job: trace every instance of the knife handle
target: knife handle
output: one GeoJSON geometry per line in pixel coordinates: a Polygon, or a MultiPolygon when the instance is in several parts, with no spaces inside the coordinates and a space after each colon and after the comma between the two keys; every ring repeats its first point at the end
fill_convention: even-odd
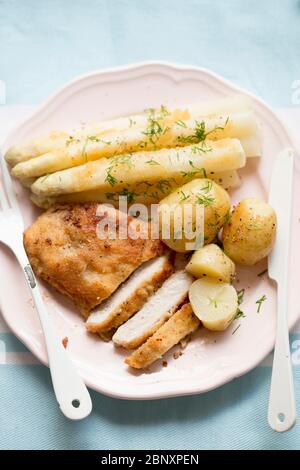
{"type": "Polygon", "coordinates": [[[296,418],[296,410],[292,367],[290,353],[289,337],[287,320],[288,292],[288,284],[286,279],[282,279],[282,282],[278,283],[277,296],[277,329],[274,354],[268,413],[268,422],[272,429],[278,432],[283,432],[288,430],[295,424],[296,418]]]}

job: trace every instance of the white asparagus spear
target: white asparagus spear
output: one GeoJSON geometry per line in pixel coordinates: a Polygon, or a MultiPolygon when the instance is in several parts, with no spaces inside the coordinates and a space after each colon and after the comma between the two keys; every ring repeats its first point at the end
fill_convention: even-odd
{"type": "MultiPolygon", "coordinates": [[[[96,135],[100,136],[108,133],[121,131],[146,126],[149,120],[149,110],[147,112],[94,123],[87,123],[76,129],[69,131],[55,131],[23,144],[12,146],[7,152],[5,156],[8,163],[12,166],[22,162],[46,153],[54,153],[58,148],[64,149],[67,142],[75,141],[92,135],[96,135]]],[[[163,125],[169,125],[179,120],[196,119],[200,116],[223,114],[227,115],[238,112],[247,111],[251,110],[251,99],[244,95],[237,94],[209,102],[176,109],[162,107],[155,110],[154,115],[163,125]]],[[[150,115],[153,115],[152,110],[150,115]]]]}
{"type": "MultiPolygon", "coordinates": [[[[128,205],[137,203],[147,205],[157,203],[163,198],[179,187],[176,181],[170,180],[168,184],[161,184],[160,182],[152,184],[129,185],[120,190],[106,192],[102,192],[96,189],[77,193],[66,194],[56,197],[45,197],[34,194],[31,195],[31,201],[39,207],[46,209],[56,204],[71,203],[82,203],[89,202],[110,203],[118,206],[120,196],[126,196],[128,205]]],[[[212,174],[208,173],[207,176],[227,190],[228,189],[236,188],[240,186],[240,178],[236,170],[231,171],[217,172],[212,174]]]]}
{"type": "Polygon", "coordinates": [[[94,135],[88,137],[84,140],[67,146],[62,150],[58,149],[55,153],[48,153],[18,164],[12,169],[12,174],[17,178],[37,177],[83,164],[89,161],[97,160],[104,157],[108,157],[145,150],[150,151],[166,148],[181,147],[192,144],[203,145],[203,141],[208,138],[213,141],[225,138],[243,138],[258,135],[258,128],[255,115],[251,112],[229,115],[215,116],[199,120],[180,121],[171,126],[161,126],[157,121],[153,121],[146,127],[138,129],[131,129],[101,138],[94,135]]]}
{"type": "Polygon", "coordinates": [[[107,192],[121,188],[125,185],[136,185],[143,182],[153,183],[162,182],[166,185],[172,178],[179,186],[196,177],[202,177],[211,172],[233,170],[243,167],[246,162],[246,156],[238,139],[225,139],[214,142],[208,142],[203,150],[194,145],[176,149],[165,149],[154,152],[140,152],[130,155],[124,155],[110,159],[102,159],[79,166],[54,173],[38,179],[31,187],[32,191],[38,195],[53,196],[96,189],[100,191],[107,192]]]}

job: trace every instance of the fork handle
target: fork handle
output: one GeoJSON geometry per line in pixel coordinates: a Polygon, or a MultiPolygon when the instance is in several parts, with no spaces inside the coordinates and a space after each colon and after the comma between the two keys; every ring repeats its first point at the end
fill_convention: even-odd
{"type": "Polygon", "coordinates": [[[92,409],[92,402],[88,391],[83,381],[76,371],[62,343],[52,325],[33,272],[25,253],[21,252],[16,254],[26,276],[40,321],[45,339],[51,376],[55,395],[62,413],[68,418],[72,420],[79,420],[88,416],[92,409]]]}

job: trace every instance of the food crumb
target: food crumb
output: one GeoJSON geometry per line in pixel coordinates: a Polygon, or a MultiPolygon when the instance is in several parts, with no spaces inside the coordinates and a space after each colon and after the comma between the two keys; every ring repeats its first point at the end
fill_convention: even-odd
{"type": "Polygon", "coordinates": [[[167,367],[168,366],[168,362],[167,361],[163,361],[162,364],[163,367],[167,367]]]}
{"type": "Polygon", "coordinates": [[[62,343],[65,349],[67,348],[69,339],[67,338],[69,337],[65,337],[62,339],[62,343]]]}
{"type": "Polygon", "coordinates": [[[191,336],[190,334],[188,335],[180,341],[180,343],[181,349],[185,349],[190,341],[191,340],[191,336]]]}
{"type": "Polygon", "coordinates": [[[173,357],[175,360],[179,358],[181,356],[182,356],[183,353],[180,351],[176,351],[175,353],[174,351],[173,357]]]}

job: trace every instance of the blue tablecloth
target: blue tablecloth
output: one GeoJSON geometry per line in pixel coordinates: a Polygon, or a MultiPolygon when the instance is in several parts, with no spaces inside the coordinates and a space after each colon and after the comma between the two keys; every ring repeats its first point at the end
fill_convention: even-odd
{"type": "MultiPolygon", "coordinates": [[[[296,107],[291,100],[294,80],[300,79],[300,2],[296,0],[162,0],[158,2],[147,0],[54,0],[50,1],[30,0],[0,0],[0,79],[6,82],[7,104],[37,104],[57,87],[78,74],[105,67],[149,59],[159,59],[208,67],[236,83],[256,93],[275,106],[296,107]]],[[[94,407],[93,413],[85,422],[67,422],[57,408],[52,391],[48,370],[40,365],[32,364],[23,346],[3,327],[0,336],[0,433],[0,448],[5,449],[167,449],[247,449],[300,449],[300,425],[284,435],[274,433],[267,425],[266,414],[271,368],[267,366],[261,366],[245,376],[210,393],[198,396],[150,402],[130,402],[115,400],[92,392],[94,407]],[[24,361],[13,360],[18,354],[24,361]]],[[[300,368],[295,366],[296,397],[300,398],[300,368]]],[[[299,340],[299,334],[294,333],[292,341],[299,340]]],[[[296,350],[294,363],[299,362],[296,350]]]]}

